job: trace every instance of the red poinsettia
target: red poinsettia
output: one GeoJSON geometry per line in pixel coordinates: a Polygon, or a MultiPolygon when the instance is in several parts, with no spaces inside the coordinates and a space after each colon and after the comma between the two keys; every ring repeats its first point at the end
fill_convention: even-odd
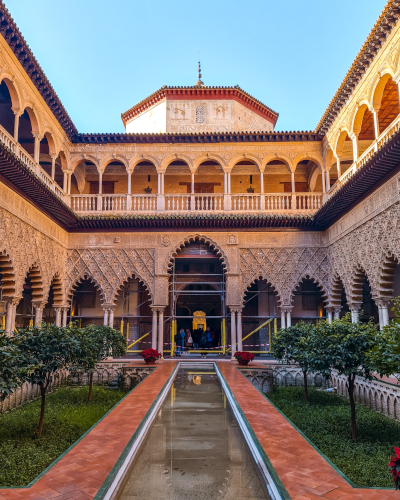
{"type": "Polygon", "coordinates": [[[142,351],[141,356],[145,359],[158,359],[162,357],[162,354],[156,350],[150,348],[142,351]]]}
{"type": "Polygon", "coordinates": [[[237,360],[248,361],[252,361],[255,357],[256,356],[252,353],[243,351],[238,351],[235,353],[235,357],[237,360]]]}
{"type": "Polygon", "coordinates": [[[391,460],[388,466],[390,468],[390,472],[393,478],[393,480],[395,484],[396,490],[400,490],[400,448],[394,447],[395,455],[391,457],[391,460]]]}

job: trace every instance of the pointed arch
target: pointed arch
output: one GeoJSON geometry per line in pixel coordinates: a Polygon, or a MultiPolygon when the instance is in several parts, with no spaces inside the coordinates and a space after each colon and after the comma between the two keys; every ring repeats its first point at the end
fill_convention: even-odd
{"type": "Polygon", "coordinates": [[[57,272],[53,277],[51,281],[51,285],[49,285],[53,287],[53,307],[60,307],[60,306],[64,305],[65,301],[64,291],[63,280],[62,280],[59,272],[57,272]]]}
{"type": "Polygon", "coordinates": [[[42,302],[46,300],[44,292],[44,283],[43,276],[37,264],[35,264],[29,268],[28,275],[31,283],[32,293],[32,302],[42,302]]]}
{"type": "Polygon", "coordinates": [[[159,167],[159,163],[155,157],[151,155],[145,154],[140,154],[142,155],[137,155],[130,159],[128,165],[128,169],[130,172],[134,172],[135,167],[139,164],[143,162],[147,162],[151,163],[157,170],[159,167]]]}
{"type": "Polygon", "coordinates": [[[387,252],[384,256],[381,262],[379,269],[378,277],[378,281],[377,285],[379,298],[383,298],[390,299],[393,297],[393,289],[395,270],[398,263],[398,259],[390,252],[387,252]]]}
{"type": "Polygon", "coordinates": [[[106,155],[106,157],[102,158],[99,163],[99,167],[102,173],[104,173],[106,168],[110,163],[114,162],[118,162],[122,163],[125,167],[126,171],[128,172],[129,167],[129,163],[128,162],[124,156],[118,154],[116,155],[112,154],[114,155],[109,154],[111,155],[106,155]]]}
{"type": "Polygon", "coordinates": [[[0,272],[1,276],[2,296],[4,298],[11,298],[15,296],[16,292],[16,278],[13,264],[11,259],[8,253],[4,250],[0,252],[0,272]]]}
{"type": "Polygon", "coordinates": [[[260,281],[265,281],[269,286],[273,288],[276,294],[276,302],[278,307],[280,307],[281,301],[281,295],[277,285],[267,276],[262,273],[257,276],[258,277],[253,277],[244,287],[242,291],[242,297],[241,299],[243,304],[243,302],[246,294],[251,287],[253,285],[260,281]]]}
{"type": "Polygon", "coordinates": [[[290,300],[292,305],[293,303],[295,290],[299,287],[304,280],[309,280],[313,282],[319,289],[321,293],[324,304],[327,305],[329,298],[329,290],[326,286],[326,283],[322,281],[319,277],[314,276],[308,272],[306,272],[300,276],[297,282],[290,292],[290,300]]]}
{"type": "Polygon", "coordinates": [[[191,159],[187,156],[179,153],[175,153],[170,155],[169,155],[163,159],[159,167],[160,170],[165,172],[170,164],[176,161],[180,161],[185,162],[189,169],[193,168],[192,167],[192,163],[191,159]]]}
{"type": "Polygon", "coordinates": [[[173,262],[179,251],[186,245],[196,241],[206,244],[213,248],[219,258],[222,262],[222,266],[226,272],[229,272],[229,262],[220,246],[215,242],[206,236],[198,234],[192,234],[182,239],[173,249],[169,254],[165,263],[164,268],[164,273],[168,273],[172,268],[173,262]]]}
{"type": "Polygon", "coordinates": [[[297,165],[300,161],[305,160],[313,161],[317,165],[321,172],[322,172],[323,168],[322,167],[323,163],[323,159],[319,156],[312,153],[305,153],[298,155],[293,161],[293,170],[295,170],[297,166],[297,165]]]}
{"type": "Polygon", "coordinates": [[[99,293],[100,297],[102,303],[106,302],[105,294],[101,286],[90,272],[85,272],[76,278],[69,286],[67,290],[66,297],[66,301],[68,305],[71,305],[73,295],[76,288],[85,280],[87,280],[94,284],[95,289],[99,293]]]}
{"type": "Polygon", "coordinates": [[[22,106],[21,94],[18,87],[17,83],[10,74],[4,73],[0,73],[0,83],[4,82],[6,85],[10,94],[12,106],[12,108],[16,110],[20,110],[22,106]]]}
{"type": "Polygon", "coordinates": [[[125,275],[127,276],[123,277],[120,283],[115,289],[112,295],[111,302],[111,303],[115,303],[117,299],[117,297],[122,290],[125,285],[127,284],[129,279],[133,278],[137,280],[145,289],[149,295],[151,299],[152,303],[154,303],[154,298],[153,291],[151,287],[149,287],[148,283],[138,274],[135,272],[133,272],[129,275],[125,275]]]}
{"type": "Polygon", "coordinates": [[[32,106],[28,104],[26,105],[25,106],[24,111],[26,111],[29,117],[31,124],[31,128],[32,134],[39,134],[40,136],[40,124],[38,116],[33,106],[32,106]]]}
{"type": "Polygon", "coordinates": [[[228,163],[227,168],[230,170],[239,162],[243,161],[248,160],[252,162],[257,166],[259,171],[261,172],[262,167],[262,163],[259,158],[254,155],[247,153],[242,153],[244,154],[239,154],[234,156],[228,163]]]}
{"type": "Polygon", "coordinates": [[[206,161],[214,161],[219,164],[222,170],[225,171],[226,164],[224,160],[221,156],[211,153],[205,153],[196,157],[193,161],[193,171],[196,172],[198,168],[201,164],[202,163],[206,161]]]}
{"type": "Polygon", "coordinates": [[[290,173],[293,167],[293,164],[291,159],[283,153],[279,152],[280,153],[271,153],[266,156],[263,158],[262,163],[262,170],[264,171],[268,163],[275,160],[283,162],[287,167],[290,173]]]}
{"type": "Polygon", "coordinates": [[[341,309],[342,300],[342,292],[344,288],[343,282],[340,276],[337,273],[333,276],[330,288],[329,302],[328,300],[329,305],[335,309],[341,309]]]}

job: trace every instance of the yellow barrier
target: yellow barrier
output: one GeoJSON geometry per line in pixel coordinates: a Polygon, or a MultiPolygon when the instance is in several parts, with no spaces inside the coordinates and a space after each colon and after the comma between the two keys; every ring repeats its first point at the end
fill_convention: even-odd
{"type": "MultiPolygon", "coordinates": [[[[276,322],[276,318],[270,318],[265,322],[257,327],[256,329],[251,332],[245,337],[242,340],[242,342],[258,331],[263,327],[268,324],[269,324],[269,350],[267,351],[245,351],[248,352],[257,352],[255,353],[264,352],[271,352],[271,331],[270,324],[274,319],[274,325],[275,333],[277,332],[276,327],[277,323],[276,322]]],[[[231,351],[231,347],[227,348],[227,352],[231,351]]]]}
{"type": "Polygon", "coordinates": [[[130,348],[131,347],[139,342],[144,338],[150,334],[152,332],[149,332],[147,333],[129,345],[127,347],[127,352],[142,352],[140,351],[133,351],[129,350],[130,348]]]}

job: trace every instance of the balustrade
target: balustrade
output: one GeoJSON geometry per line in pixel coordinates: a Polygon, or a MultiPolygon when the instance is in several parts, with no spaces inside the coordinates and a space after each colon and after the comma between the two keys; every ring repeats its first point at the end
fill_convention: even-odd
{"type": "Polygon", "coordinates": [[[345,171],[327,193],[327,200],[337,191],[337,189],[341,186],[349,181],[359,169],[363,167],[372,157],[380,149],[391,139],[394,134],[400,130],[400,114],[385,131],[381,133],[377,140],[374,140],[358,159],[345,171]]]}
{"type": "Polygon", "coordinates": [[[31,171],[58,197],[64,201],[66,201],[65,196],[65,192],[59,186],[32,157],[24,150],[20,144],[16,142],[12,136],[0,125],[0,141],[31,171]]]}
{"type": "Polygon", "coordinates": [[[231,200],[232,211],[261,211],[261,194],[238,194],[240,195],[233,194],[231,200]]]}
{"type": "Polygon", "coordinates": [[[277,193],[275,194],[265,194],[265,211],[288,211],[292,209],[292,193],[282,194],[277,193]]]}
{"type": "Polygon", "coordinates": [[[135,212],[153,212],[157,210],[157,195],[131,195],[131,210],[135,212]]]}
{"type": "Polygon", "coordinates": [[[183,211],[190,211],[190,194],[166,194],[165,197],[165,210],[168,211],[178,212],[183,211]]]}

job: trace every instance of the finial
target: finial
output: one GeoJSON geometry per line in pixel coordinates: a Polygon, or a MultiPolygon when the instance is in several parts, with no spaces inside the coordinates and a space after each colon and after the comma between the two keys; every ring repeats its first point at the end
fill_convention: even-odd
{"type": "Polygon", "coordinates": [[[196,86],[204,86],[204,84],[202,80],[201,79],[201,64],[199,59],[198,64],[198,81],[196,82],[196,86]]]}

